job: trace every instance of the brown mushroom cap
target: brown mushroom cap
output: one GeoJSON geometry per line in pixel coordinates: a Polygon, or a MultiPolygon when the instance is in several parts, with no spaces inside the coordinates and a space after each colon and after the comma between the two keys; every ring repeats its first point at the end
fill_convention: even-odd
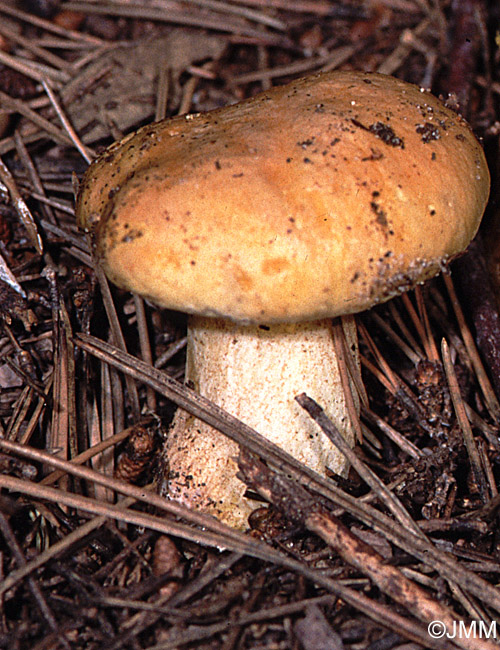
{"type": "Polygon", "coordinates": [[[83,180],[77,204],[79,224],[94,231],[98,257],[112,281],[171,309],[250,322],[274,322],[309,320],[361,311],[402,292],[436,274],[450,258],[465,248],[476,233],[489,193],[489,175],[483,151],[464,120],[433,96],[412,85],[388,76],[367,73],[331,72],[305,78],[263,93],[247,101],[207,113],[177,117],[149,125],[111,147],[91,165],[83,180]]]}

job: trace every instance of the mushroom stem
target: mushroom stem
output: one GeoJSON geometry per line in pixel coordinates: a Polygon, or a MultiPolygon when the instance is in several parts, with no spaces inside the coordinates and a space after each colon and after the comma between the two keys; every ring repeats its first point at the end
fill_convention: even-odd
{"type": "MultiPolygon", "coordinates": [[[[266,325],[240,325],[225,319],[191,316],[189,321],[186,374],[186,381],[192,383],[194,389],[249,425],[311,468],[323,474],[326,466],[340,475],[347,472],[346,460],[323,434],[317,425],[293,398],[304,391],[322,405],[350,443],[354,442],[353,428],[348,412],[333,341],[331,318],[309,322],[266,325]]],[[[248,516],[256,504],[244,498],[245,486],[236,476],[238,445],[211,427],[183,411],[178,410],[168,436],[165,452],[169,472],[168,497],[213,514],[226,523],[239,528],[246,528],[248,516]]],[[[354,367],[359,368],[356,327],[353,317],[342,319],[348,350],[352,352],[354,367]]],[[[352,384],[356,406],[358,401],[352,384]]]]}

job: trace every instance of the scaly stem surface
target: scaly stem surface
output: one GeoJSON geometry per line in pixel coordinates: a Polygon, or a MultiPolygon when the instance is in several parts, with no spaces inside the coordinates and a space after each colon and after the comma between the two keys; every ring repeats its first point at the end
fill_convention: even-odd
{"type": "MultiPolygon", "coordinates": [[[[323,474],[326,466],[340,475],[346,472],[346,461],[309,416],[294,400],[295,395],[305,392],[319,403],[352,445],[354,439],[353,428],[348,414],[333,341],[331,320],[273,325],[239,325],[227,320],[192,316],[189,320],[186,377],[195,390],[249,425],[311,468],[323,474]]],[[[170,430],[165,451],[166,461],[169,467],[168,496],[192,507],[197,507],[238,528],[246,528],[248,515],[258,504],[244,497],[245,485],[236,477],[238,446],[216,430],[179,409],[170,430]]],[[[354,318],[344,320],[347,349],[352,352],[356,368],[358,368],[357,340],[354,318]]]]}

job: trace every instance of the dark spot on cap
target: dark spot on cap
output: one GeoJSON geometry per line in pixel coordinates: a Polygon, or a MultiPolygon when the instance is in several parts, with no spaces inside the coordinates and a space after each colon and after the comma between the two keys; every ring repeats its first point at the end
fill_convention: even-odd
{"type": "Polygon", "coordinates": [[[357,127],[366,130],[372,133],[386,144],[395,147],[404,148],[404,140],[396,135],[391,126],[379,121],[367,126],[364,125],[358,120],[352,117],[351,122],[357,127]]]}
{"type": "Polygon", "coordinates": [[[131,230],[131,231],[124,235],[121,239],[122,243],[129,243],[140,237],[144,236],[143,235],[142,231],[138,230],[131,230]]]}
{"type": "Polygon", "coordinates": [[[404,148],[404,143],[403,139],[398,137],[390,126],[381,122],[377,122],[371,125],[370,125],[368,130],[382,140],[386,144],[390,146],[404,148]]]}
{"type": "Polygon", "coordinates": [[[424,124],[420,124],[416,126],[416,132],[421,136],[422,142],[427,143],[431,141],[440,139],[440,134],[439,129],[436,125],[429,122],[425,122],[424,124]]]}
{"type": "Polygon", "coordinates": [[[380,225],[384,228],[388,228],[388,223],[387,216],[384,210],[380,206],[377,202],[373,201],[370,204],[371,209],[376,216],[376,223],[380,225]]]}

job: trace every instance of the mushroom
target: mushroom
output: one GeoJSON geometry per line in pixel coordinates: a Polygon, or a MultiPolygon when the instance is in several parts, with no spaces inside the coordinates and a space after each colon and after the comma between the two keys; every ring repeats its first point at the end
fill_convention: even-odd
{"type": "MultiPolygon", "coordinates": [[[[293,399],[304,391],[321,404],[352,445],[353,433],[332,338],[332,318],[359,312],[399,294],[436,275],[451,258],[466,248],[476,232],[489,194],[489,175],[483,151],[463,119],[426,91],[389,76],[351,71],[322,73],[265,92],[243,102],[205,113],[181,116],[151,124],[110,147],[90,166],[81,185],[76,208],[79,224],[93,233],[97,258],[112,281],[164,307],[189,313],[186,379],[198,391],[263,434],[310,467],[324,474],[327,467],[340,474],[346,471],[345,461],[293,399]]],[[[243,527],[253,506],[236,474],[237,446],[206,424],[179,410],[166,442],[168,496],[211,513],[233,526],[243,527]]],[[[342,318],[350,355],[351,382],[358,368],[356,332],[353,317],[342,318]]]]}

